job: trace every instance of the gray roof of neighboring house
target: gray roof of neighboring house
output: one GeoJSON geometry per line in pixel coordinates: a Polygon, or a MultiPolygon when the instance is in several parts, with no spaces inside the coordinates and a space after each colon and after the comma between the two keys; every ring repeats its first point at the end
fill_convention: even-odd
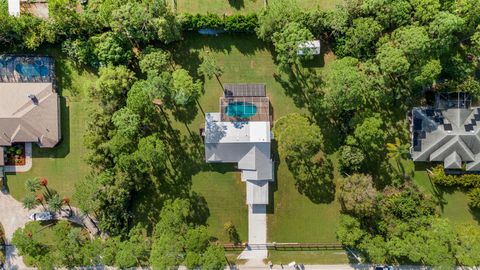
{"type": "Polygon", "coordinates": [[[462,162],[467,162],[467,170],[472,171],[480,171],[480,107],[473,107],[471,108],[453,108],[440,110],[421,108],[414,108],[412,111],[412,141],[411,156],[414,161],[436,161],[443,162],[446,169],[458,169],[462,167],[462,162]]]}
{"type": "Polygon", "coordinates": [[[52,83],[0,83],[0,146],[8,146],[16,142],[35,142],[41,147],[54,147],[59,141],[61,137],[60,130],[60,110],[59,97],[53,90],[52,83]]]}

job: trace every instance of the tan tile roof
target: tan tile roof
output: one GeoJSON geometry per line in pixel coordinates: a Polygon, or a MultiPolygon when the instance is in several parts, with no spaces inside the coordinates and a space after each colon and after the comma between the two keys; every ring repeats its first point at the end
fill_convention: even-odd
{"type": "Polygon", "coordinates": [[[7,146],[15,142],[34,142],[38,143],[40,147],[52,147],[56,145],[61,138],[60,129],[60,110],[59,97],[53,90],[52,83],[0,83],[0,146],[7,146]]]}

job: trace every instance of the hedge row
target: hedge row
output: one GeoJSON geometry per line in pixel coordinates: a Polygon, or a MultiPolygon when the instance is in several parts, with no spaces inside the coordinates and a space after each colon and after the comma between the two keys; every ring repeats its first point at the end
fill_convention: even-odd
{"type": "Polygon", "coordinates": [[[480,187],[480,175],[474,174],[452,175],[446,175],[444,169],[443,165],[439,165],[432,169],[431,179],[434,183],[442,186],[449,187],[458,187],[456,186],[467,188],[480,187]]]}
{"type": "Polygon", "coordinates": [[[207,28],[223,30],[230,32],[253,32],[258,25],[258,19],[256,14],[240,15],[220,16],[216,14],[194,14],[196,15],[188,14],[183,14],[181,21],[183,29],[187,31],[197,31],[201,29],[207,28]]]}

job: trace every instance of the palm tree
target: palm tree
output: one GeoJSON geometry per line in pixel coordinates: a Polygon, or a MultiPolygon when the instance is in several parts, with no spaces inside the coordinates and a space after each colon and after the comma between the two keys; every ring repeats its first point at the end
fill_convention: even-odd
{"type": "Polygon", "coordinates": [[[401,162],[401,159],[406,157],[408,155],[409,151],[409,146],[407,145],[403,145],[398,137],[396,138],[395,139],[395,143],[387,143],[387,145],[388,157],[393,158],[394,158],[396,162],[398,167],[402,172],[405,177],[405,172],[401,162]]]}
{"type": "Polygon", "coordinates": [[[25,189],[29,192],[33,193],[39,190],[41,186],[38,178],[33,178],[35,179],[27,179],[25,183],[25,189]]]}
{"type": "Polygon", "coordinates": [[[45,200],[44,196],[41,194],[39,194],[35,196],[36,200],[36,201],[40,203],[44,209],[45,211],[46,209],[46,208],[44,204],[44,200],[45,200]]]}
{"type": "Polygon", "coordinates": [[[38,204],[38,203],[37,199],[34,193],[29,193],[22,199],[23,207],[29,210],[34,209],[38,204]]]}
{"type": "Polygon", "coordinates": [[[69,207],[70,211],[70,212],[74,212],[73,211],[70,204],[70,198],[66,196],[64,196],[63,199],[63,204],[67,205],[69,207]]]}
{"type": "Polygon", "coordinates": [[[219,66],[217,64],[214,58],[210,55],[207,55],[202,57],[202,62],[199,66],[197,72],[198,70],[198,73],[204,76],[209,79],[211,79],[214,75],[221,87],[223,93],[223,85],[220,80],[219,78],[223,73],[223,69],[219,66]]]}
{"type": "Polygon", "coordinates": [[[47,201],[48,209],[52,212],[57,213],[55,212],[60,212],[61,208],[62,208],[63,202],[59,195],[55,193],[54,195],[48,196],[47,201]]]}
{"type": "Polygon", "coordinates": [[[51,196],[50,190],[48,188],[48,180],[46,178],[42,177],[40,177],[39,181],[41,186],[43,186],[46,190],[49,196],[50,194],[51,196]]]}

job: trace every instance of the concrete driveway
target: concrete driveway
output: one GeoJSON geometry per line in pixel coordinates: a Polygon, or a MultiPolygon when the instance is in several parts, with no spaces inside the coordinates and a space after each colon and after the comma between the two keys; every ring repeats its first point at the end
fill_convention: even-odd
{"type": "MultiPolygon", "coordinates": [[[[23,227],[29,220],[29,211],[26,209],[24,209],[22,203],[18,202],[11,196],[0,192],[0,222],[4,227],[7,244],[10,244],[14,232],[19,228],[23,227]]],[[[16,249],[12,245],[7,247],[6,269],[28,269],[23,262],[22,257],[17,255],[16,249]]]]}

